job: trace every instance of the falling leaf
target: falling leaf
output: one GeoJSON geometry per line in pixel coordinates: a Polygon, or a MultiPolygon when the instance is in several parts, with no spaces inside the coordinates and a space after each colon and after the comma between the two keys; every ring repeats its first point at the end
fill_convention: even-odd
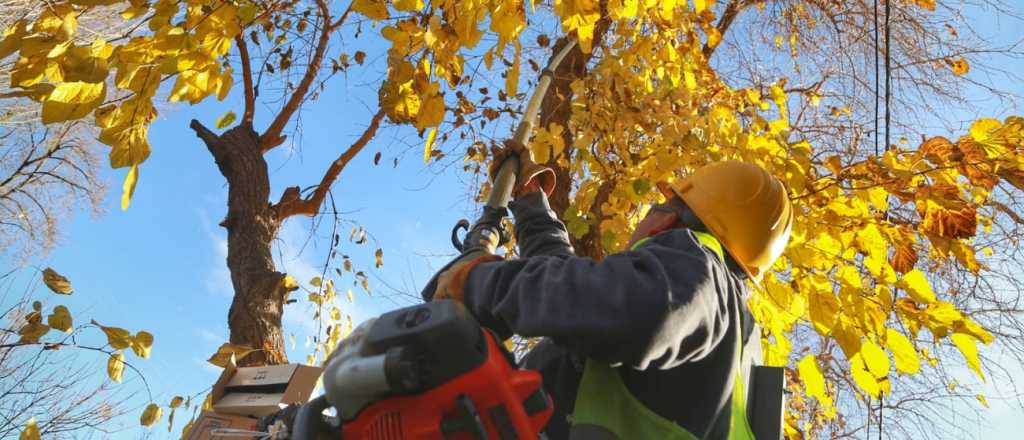
{"type": "Polygon", "coordinates": [[[437,135],[438,127],[433,127],[428,134],[424,146],[424,163],[429,163],[433,150],[433,145],[437,135]]]}
{"type": "Polygon", "coordinates": [[[218,349],[207,361],[209,363],[222,368],[227,366],[233,357],[237,361],[243,358],[249,354],[259,350],[254,349],[247,346],[228,343],[223,343],[218,349]]]}
{"type": "Polygon", "coordinates": [[[236,120],[237,116],[234,111],[228,111],[218,118],[216,119],[215,124],[216,128],[221,129],[228,127],[236,120]]]}
{"type": "Polygon", "coordinates": [[[107,366],[107,371],[109,378],[118,383],[122,382],[122,378],[124,367],[124,354],[119,350],[110,355],[107,366]]]}
{"type": "Polygon", "coordinates": [[[318,276],[311,279],[310,278],[309,284],[315,287],[320,287],[322,283],[322,279],[318,276]]]}
{"type": "Polygon", "coordinates": [[[383,253],[382,249],[378,248],[375,253],[375,266],[376,268],[380,268],[383,264],[383,253]]]}
{"type": "Polygon", "coordinates": [[[19,436],[19,440],[40,440],[40,434],[35,417],[28,418],[28,420],[24,429],[19,436]]]}
{"type": "Polygon", "coordinates": [[[180,396],[174,396],[171,400],[169,404],[169,407],[173,409],[178,407],[183,403],[184,399],[180,396]]]}
{"type": "Polygon", "coordinates": [[[72,286],[67,278],[61,275],[49,267],[43,270],[43,280],[47,287],[51,289],[54,293],[69,295],[73,292],[72,286]]]}
{"type": "Polygon", "coordinates": [[[150,403],[145,409],[142,414],[140,418],[140,422],[142,426],[150,427],[157,422],[161,418],[162,414],[162,410],[159,406],[154,403],[150,403]]]}
{"type": "Polygon", "coordinates": [[[362,65],[364,62],[366,54],[365,53],[361,51],[357,51],[354,55],[354,57],[353,57],[357,64],[362,65]]]}
{"type": "Polygon", "coordinates": [[[124,180],[122,187],[121,210],[127,210],[129,206],[135,190],[138,178],[139,171],[139,167],[137,164],[131,166],[124,180]]]}

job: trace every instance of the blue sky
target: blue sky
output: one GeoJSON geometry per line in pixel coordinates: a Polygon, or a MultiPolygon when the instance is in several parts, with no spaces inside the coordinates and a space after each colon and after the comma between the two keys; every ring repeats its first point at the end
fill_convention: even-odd
{"type": "MultiPolygon", "coordinates": [[[[151,130],[152,155],[142,168],[140,181],[130,210],[119,210],[120,183],[126,170],[103,170],[111,189],[103,203],[106,213],[96,219],[82,214],[67,224],[61,244],[50,255],[31,263],[39,267],[52,266],[72,279],[77,293],[65,301],[78,321],[94,319],[104,324],[152,332],[156,338],[151,359],[134,363],[146,377],[156,402],[165,404],[172,396],[199,392],[211,384],[219,370],[204,361],[227,337],[226,317],[232,291],[225,263],[225,231],[217,225],[225,211],[226,187],[207,150],[187,127],[193,117],[212,127],[215,119],[229,109],[241,113],[242,102],[237,90],[223,102],[207,102],[197,106],[175,105],[164,108],[151,130]]],[[[414,293],[453,252],[447,236],[457,219],[475,215],[462,167],[426,167],[422,160],[422,140],[409,128],[387,128],[350,164],[334,187],[334,197],[345,218],[366,226],[378,243],[360,247],[343,241],[341,252],[351,255],[356,266],[369,269],[373,296],[354,288],[356,303],[341,302],[342,310],[358,321],[396,307],[396,300],[385,298],[384,282],[414,293]],[[373,271],[373,250],[378,246],[385,250],[385,267],[373,271]],[[383,152],[380,166],[372,165],[375,152],[383,152]],[[394,157],[401,157],[397,169],[391,166],[394,157]]],[[[371,116],[368,108],[376,104],[376,89],[338,77],[320,100],[306,107],[302,115],[302,141],[291,140],[269,154],[274,200],[286,186],[308,186],[317,183],[328,163],[359,135],[371,116]]],[[[329,229],[322,228],[304,248],[312,224],[307,218],[288,219],[276,245],[279,269],[304,281],[318,274],[327,252],[329,229]]],[[[979,428],[980,437],[1006,438],[1022,415],[1019,409],[994,399],[992,385],[986,393],[993,407],[987,420],[993,425],[979,428]]],[[[286,307],[285,332],[296,334],[297,346],[288,353],[293,361],[302,361],[309,350],[302,344],[309,329],[304,303],[286,307]]],[[[1015,25],[986,21],[982,28],[991,30],[993,39],[1010,41],[1015,25]]],[[[120,421],[126,429],[114,438],[142,437],[136,410],[120,421]]],[[[1007,108],[979,106],[976,114],[957,115],[957,119],[1006,114],[1007,108]]],[[[381,48],[363,47],[369,59],[380,63],[381,48]]],[[[266,107],[257,113],[257,128],[266,126],[266,107]]],[[[164,437],[166,416],[152,436],[164,437]]],[[[132,372],[125,372],[129,387],[139,385],[132,372]]],[[[100,376],[105,359],[82,357],[97,364],[100,376]]],[[[1019,60],[1002,67],[1024,70],[1019,60]]],[[[353,279],[347,277],[340,282],[342,293],[353,279]]],[[[149,400],[141,395],[135,399],[140,408],[149,400]]],[[[179,415],[175,433],[187,418],[179,415]]],[[[1024,96],[1024,88],[1018,84],[1013,88],[1024,96]]],[[[347,236],[349,226],[342,226],[341,235],[347,236]]],[[[1013,113],[1024,113],[1018,105],[1013,113]]],[[[966,375],[964,383],[975,383],[966,375]]]]}

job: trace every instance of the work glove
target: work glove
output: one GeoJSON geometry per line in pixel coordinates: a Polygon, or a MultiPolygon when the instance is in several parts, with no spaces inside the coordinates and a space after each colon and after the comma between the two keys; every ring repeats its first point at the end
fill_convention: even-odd
{"type": "Polygon", "coordinates": [[[519,168],[516,173],[516,183],[511,196],[517,198],[539,188],[549,197],[553,191],[556,181],[555,173],[550,167],[539,165],[533,162],[528,151],[524,145],[514,140],[511,139],[504,141],[504,148],[496,148],[492,151],[493,158],[488,171],[492,183],[505,160],[511,156],[519,156],[519,168]]]}
{"type": "Polygon", "coordinates": [[[440,274],[437,280],[437,287],[431,300],[450,299],[463,303],[465,292],[465,284],[469,273],[472,268],[481,263],[496,261],[501,261],[502,257],[482,251],[477,251],[465,255],[455,262],[451,267],[440,274]]]}

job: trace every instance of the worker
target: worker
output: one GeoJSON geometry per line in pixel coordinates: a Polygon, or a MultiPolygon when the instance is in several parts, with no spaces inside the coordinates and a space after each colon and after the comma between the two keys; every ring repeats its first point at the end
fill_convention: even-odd
{"type": "Polygon", "coordinates": [[[785,249],[794,216],[783,183],[755,165],[732,161],[708,164],[676,182],[657,185],[667,200],[652,206],[633,232],[626,250],[599,260],[575,256],[565,227],[550,208],[547,198],[554,186],[554,173],[531,162],[521,145],[506,143],[521,163],[511,208],[520,258],[506,261],[493,254],[458,263],[440,275],[435,297],[462,301],[481,323],[501,336],[544,337],[525,357],[523,367],[539,371],[556,409],[544,433],[551,439],[753,439],[745,414],[744,373],[752,348],[760,339],[745,303],[751,293],[745,280],[758,281],[785,249]]]}

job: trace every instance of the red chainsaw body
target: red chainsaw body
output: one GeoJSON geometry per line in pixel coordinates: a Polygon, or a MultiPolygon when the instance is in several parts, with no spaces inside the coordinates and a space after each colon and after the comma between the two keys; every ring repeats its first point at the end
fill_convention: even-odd
{"type": "MultiPolygon", "coordinates": [[[[404,439],[427,440],[466,440],[473,439],[502,440],[536,440],[553,412],[553,405],[548,395],[543,391],[541,375],[535,371],[515,368],[513,357],[497,341],[490,330],[480,329],[481,338],[474,345],[480,357],[474,367],[416,394],[393,396],[371,404],[362,409],[354,419],[345,421],[341,428],[344,440],[393,440],[404,439]]],[[[453,344],[450,338],[445,345],[453,344]]]]}

